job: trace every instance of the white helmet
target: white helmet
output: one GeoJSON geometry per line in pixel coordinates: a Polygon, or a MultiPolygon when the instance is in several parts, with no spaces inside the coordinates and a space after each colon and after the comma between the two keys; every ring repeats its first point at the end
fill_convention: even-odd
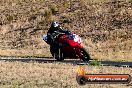
{"type": "Polygon", "coordinates": [[[51,26],[57,28],[55,27],[59,27],[60,26],[58,22],[52,22],[51,26]]]}

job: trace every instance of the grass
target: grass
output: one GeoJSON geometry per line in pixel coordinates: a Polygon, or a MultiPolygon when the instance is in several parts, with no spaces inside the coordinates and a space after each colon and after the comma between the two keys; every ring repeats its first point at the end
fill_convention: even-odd
{"type": "Polygon", "coordinates": [[[95,66],[100,66],[102,64],[97,60],[92,60],[90,63],[90,65],[95,66]]]}
{"type": "Polygon", "coordinates": [[[57,5],[56,4],[52,4],[50,7],[50,9],[53,15],[55,15],[58,11],[59,13],[59,9],[57,5]]]}
{"type": "MultiPolygon", "coordinates": [[[[51,20],[55,18],[60,21],[63,25],[71,30],[76,32],[84,36],[82,40],[84,40],[85,48],[88,49],[90,54],[92,58],[98,58],[92,62],[91,61],[91,65],[87,65],[83,66],[86,70],[88,74],[93,74],[97,73],[102,74],[128,74],[132,75],[132,68],[106,66],[104,67],[100,66],[97,60],[130,61],[132,61],[132,57],[131,52],[132,50],[131,45],[132,45],[130,30],[131,25],[127,24],[128,21],[124,21],[124,25],[122,22],[122,30],[117,27],[121,25],[113,26],[114,15],[121,22],[124,18],[126,19],[130,18],[129,16],[131,13],[131,6],[130,8],[131,3],[126,2],[122,0],[123,2],[114,4],[110,3],[104,3],[112,0],[82,0],[78,1],[74,0],[68,0],[63,1],[65,2],[48,0],[49,1],[41,0],[33,0],[35,1],[29,0],[30,1],[24,0],[4,0],[6,1],[1,1],[0,6],[1,6],[0,13],[1,11],[0,19],[1,23],[0,28],[0,33],[3,33],[2,35],[0,34],[0,56],[11,56],[28,57],[29,59],[33,57],[50,57],[51,55],[49,51],[49,45],[45,44],[41,37],[42,37],[43,33],[46,33],[49,27],[51,20]],[[107,38],[110,38],[105,41],[101,41],[95,38],[96,34],[100,36],[106,33],[107,38]],[[13,44],[15,43],[16,47],[19,43],[19,39],[24,39],[22,43],[26,42],[23,48],[14,48],[13,44]],[[39,23],[40,21],[43,25],[42,30],[36,30],[32,35],[31,32],[35,30],[32,28],[41,26],[39,23]],[[63,24],[64,17],[69,20],[69,18],[71,23],[63,24]],[[35,13],[35,19],[27,20],[32,17],[35,13]],[[26,34],[22,38],[19,36],[22,36],[21,33],[26,34]],[[60,12],[56,17],[55,12],[60,12]],[[120,14],[122,10],[123,11],[121,16],[120,14]],[[119,9],[118,6],[122,6],[119,9]],[[28,29],[22,29],[26,27],[28,29]],[[96,39],[96,42],[92,41],[96,39]],[[16,15],[17,19],[14,17],[16,15]],[[14,6],[11,4],[14,3],[14,6]],[[26,44],[29,42],[29,45],[26,44]],[[99,27],[99,29],[95,28],[99,27]],[[10,27],[3,27],[8,26],[10,27]],[[96,21],[96,26],[95,24],[96,21]]],[[[0,60],[0,88],[52,88],[80,88],[76,81],[76,70],[78,66],[68,63],[55,62],[51,63],[43,63],[32,61],[31,62],[11,61],[9,62],[0,60]]],[[[132,88],[124,84],[87,84],[89,85],[82,86],[82,88],[132,88]]]]}
{"type": "Polygon", "coordinates": [[[46,57],[51,56],[49,50],[49,46],[45,44],[41,37],[45,33],[46,33],[49,27],[51,21],[54,18],[60,21],[64,26],[68,28],[72,31],[74,31],[84,36],[82,40],[84,40],[84,45],[86,45],[86,49],[88,49],[90,54],[92,58],[97,58],[100,60],[104,60],[125,61],[132,61],[132,56],[131,54],[132,50],[131,46],[132,44],[130,30],[131,25],[127,24],[129,21],[124,21],[125,24],[122,23],[122,29],[117,29],[117,27],[112,25],[114,20],[112,16],[118,16],[119,14],[118,20],[121,21],[130,18],[129,15],[124,15],[127,14],[131,14],[131,8],[130,5],[132,4],[124,1],[120,3],[116,3],[115,4],[109,3],[110,4],[105,3],[99,4],[94,4],[94,2],[98,3],[102,2],[106,2],[110,0],[83,0],[75,2],[66,0],[62,2],[56,2],[48,1],[46,6],[45,3],[40,3],[46,1],[42,0],[33,2],[22,0],[18,0],[18,2],[21,2],[21,5],[17,4],[17,1],[13,0],[14,1],[7,1],[0,3],[2,7],[0,11],[1,13],[1,18],[2,24],[0,27],[0,33],[2,34],[0,37],[0,55],[3,56],[12,56],[33,57],[41,57],[45,56],[46,57]],[[103,37],[100,37],[101,35],[106,33],[107,38],[109,39],[105,40],[104,38],[105,41],[101,41],[103,37]],[[64,20],[70,20],[70,22],[65,24],[64,25],[64,20]],[[30,16],[34,16],[35,14],[35,18],[31,20],[26,20],[33,17],[30,16]],[[54,16],[55,12],[59,12],[58,16],[54,16]],[[88,4],[90,1],[93,2],[93,6],[88,4]],[[122,15],[119,15],[120,11],[124,11],[122,15]],[[41,30],[32,29],[35,27],[41,29],[41,30]],[[11,6],[12,3],[16,3],[15,6],[11,6]],[[115,13],[109,13],[113,10],[115,10],[115,13]],[[19,50],[19,45],[23,47],[22,50],[20,48],[19,50]],[[121,8],[116,7],[117,5],[118,7],[118,4],[122,7],[121,8]],[[23,40],[20,44],[20,39],[24,39],[23,40]],[[117,10],[113,9],[113,5],[117,10]],[[13,16],[17,15],[17,19],[13,16]],[[13,20],[17,21],[15,23],[11,23],[15,21],[13,20]],[[95,27],[95,20],[97,24],[95,27]],[[96,42],[92,41],[96,39],[96,42]],[[94,36],[98,35],[97,38],[94,36]],[[13,48],[16,46],[15,50],[13,48]],[[107,8],[106,10],[103,8],[107,8]],[[95,28],[99,27],[99,29],[95,28]],[[24,36],[21,35],[24,34],[24,36]],[[99,19],[94,19],[97,18],[99,19]],[[99,39],[98,38],[99,35],[99,39]]]}
{"type": "MultiPolygon", "coordinates": [[[[0,83],[1,81],[0,87],[3,88],[40,88],[51,88],[49,87],[56,88],[76,88],[80,88],[76,81],[76,69],[79,67],[76,65],[74,65],[66,63],[45,63],[30,62],[26,63],[22,62],[16,62],[0,61],[1,68],[0,69],[0,83]]],[[[90,66],[84,65],[86,66],[83,66],[88,74],[102,73],[107,74],[128,74],[132,75],[131,70],[132,72],[132,69],[130,68],[118,67],[114,67],[106,66],[108,67],[94,66],[90,66]]],[[[90,84],[88,85],[83,86],[83,88],[92,88],[96,87],[97,88],[101,88],[105,86],[106,87],[111,88],[113,87],[120,88],[118,87],[125,88],[129,87],[124,84],[90,84]]]]}
{"type": "Polygon", "coordinates": [[[92,4],[99,3],[109,2],[111,0],[80,0],[83,1],[86,3],[92,4]]]}

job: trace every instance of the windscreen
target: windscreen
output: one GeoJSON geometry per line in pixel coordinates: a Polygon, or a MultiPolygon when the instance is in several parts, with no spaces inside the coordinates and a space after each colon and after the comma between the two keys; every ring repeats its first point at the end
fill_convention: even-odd
{"type": "Polygon", "coordinates": [[[75,36],[74,34],[70,34],[69,36],[68,34],[68,38],[71,40],[74,40],[75,36]]]}

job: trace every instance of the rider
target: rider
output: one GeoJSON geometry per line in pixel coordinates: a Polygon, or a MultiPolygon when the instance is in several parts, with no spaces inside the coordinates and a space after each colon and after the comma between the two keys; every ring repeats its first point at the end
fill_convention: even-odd
{"type": "Polygon", "coordinates": [[[54,21],[54,22],[51,23],[51,27],[49,29],[47,33],[47,40],[50,45],[58,47],[61,47],[63,44],[56,41],[55,40],[56,35],[59,33],[70,34],[70,31],[66,30],[63,30],[59,24],[59,23],[54,21]]]}

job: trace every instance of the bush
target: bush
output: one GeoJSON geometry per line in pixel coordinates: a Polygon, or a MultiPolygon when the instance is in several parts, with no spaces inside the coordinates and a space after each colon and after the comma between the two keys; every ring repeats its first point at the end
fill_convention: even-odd
{"type": "Polygon", "coordinates": [[[59,13],[59,10],[56,4],[54,4],[51,6],[50,7],[52,14],[54,14],[55,15],[58,11],[59,13]]]}
{"type": "Polygon", "coordinates": [[[14,20],[14,16],[10,15],[8,15],[6,19],[7,19],[8,22],[12,22],[14,20]]]}
{"type": "Polygon", "coordinates": [[[100,66],[101,64],[102,63],[96,60],[94,60],[90,62],[90,65],[96,66],[100,66]]]}
{"type": "Polygon", "coordinates": [[[47,21],[50,21],[51,20],[52,12],[50,9],[46,9],[45,12],[45,14],[44,14],[46,18],[47,21]]]}

